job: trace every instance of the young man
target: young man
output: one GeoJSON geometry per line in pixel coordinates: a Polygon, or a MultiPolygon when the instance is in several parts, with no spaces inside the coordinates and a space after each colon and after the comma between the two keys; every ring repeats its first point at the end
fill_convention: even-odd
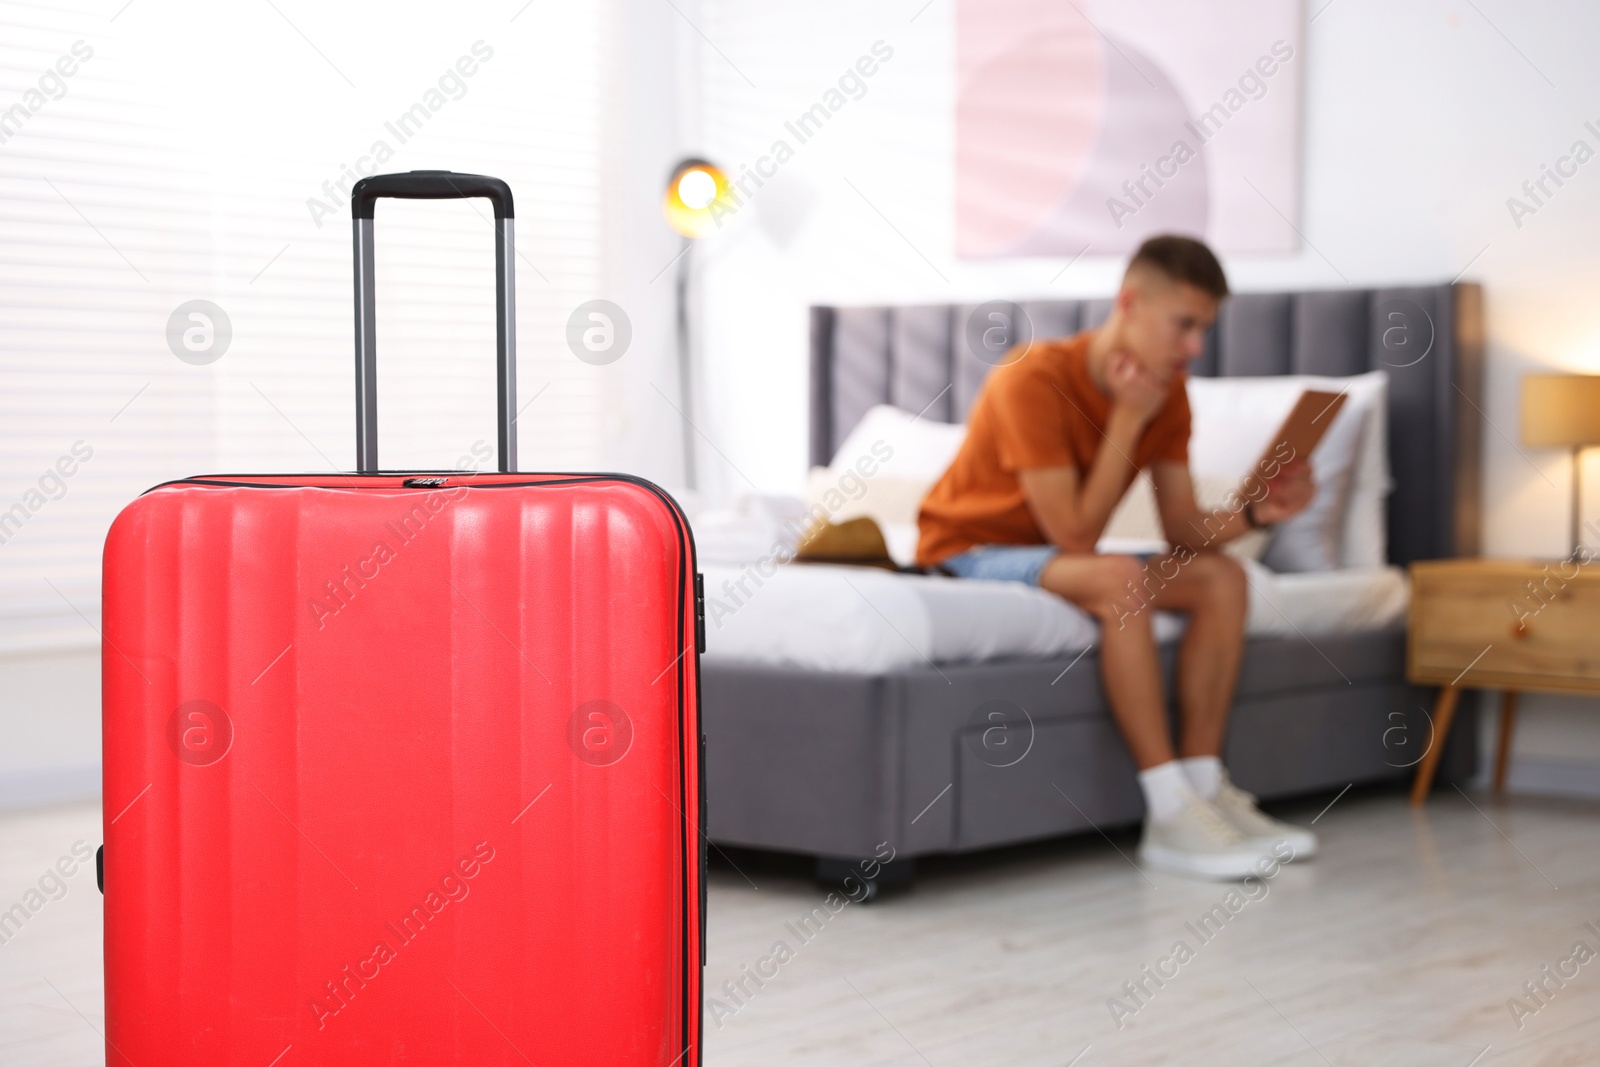
{"type": "Polygon", "coordinates": [[[1186,459],[1190,424],[1185,367],[1198,356],[1228,288],[1222,267],[1204,243],[1165,235],[1144,242],[1131,261],[1106,323],[1067,339],[1033,343],[990,374],[970,412],[968,436],[953,463],[921,504],[918,562],[964,578],[1012,580],[1040,586],[1074,603],[1100,621],[1100,670],[1111,709],[1139,770],[1148,811],[1139,855],[1148,864],[1208,878],[1241,878],[1280,840],[1302,858],[1315,852],[1315,835],[1260,814],[1252,797],[1232,786],[1219,758],[1242,649],[1248,598],[1244,571],[1220,546],[1244,533],[1288,518],[1306,507],[1314,492],[1304,461],[1283,465],[1266,484],[1267,493],[1236,511],[1201,512],[1186,459]],[[1170,554],[1156,559],[1095,553],[1108,520],[1140,470],[1149,469],[1170,554]],[[1169,736],[1151,607],[1188,616],[1176,669],[1181,728],[1177,754],[1169,736]]]}

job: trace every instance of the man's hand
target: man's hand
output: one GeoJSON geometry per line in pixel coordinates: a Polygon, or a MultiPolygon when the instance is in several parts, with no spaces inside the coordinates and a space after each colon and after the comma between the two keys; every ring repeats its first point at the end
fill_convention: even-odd
{"type": "Polygon", "coordinates": [[[1106,371],[1107,386],[1113,403],[1114,413],[1119,409],[1136,422],[1137,426],[1142,428],[1162,406],[1167,396],[1167,388],[1130,353],[1119,349],[1111,355],[1106,371]]]}
{"type": "Polygon", "coordinates": [[[1296,460],[1281,467],[1277,475],[1266,483],[1267,495],[1250,506],[1257,524],[1268,525],[1287,520],[1305,509],[1314,497],[1316,488],[1311,476],[1309,464],[1303,460],[1296,460]]]}

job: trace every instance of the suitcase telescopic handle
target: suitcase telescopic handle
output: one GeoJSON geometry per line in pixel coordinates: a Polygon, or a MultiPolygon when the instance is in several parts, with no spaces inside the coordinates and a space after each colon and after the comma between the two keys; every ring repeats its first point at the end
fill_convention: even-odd
{"type": "Polygon", "coordinates": [[[488,198],[493,206],[496,238],[498,470],[506,473],[516,471],[514,207],[511,190],[505,181],[488,176],[440,171],[415,171],[366,177],[354,184],[351,195],[354,247],[357,444],[357,471],[375,473],[378,469],[377,422],[374,209],[379,198],[428,199],[488,198]]]}

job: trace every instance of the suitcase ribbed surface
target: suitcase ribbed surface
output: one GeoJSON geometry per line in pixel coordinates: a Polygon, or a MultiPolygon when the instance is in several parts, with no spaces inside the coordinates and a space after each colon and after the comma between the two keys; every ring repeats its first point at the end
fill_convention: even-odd
{"type": "Polygon", "coordinates": [[[677,508],[649,486],[616,476],[444,475],[444,485],[406,485],[398,475],[196,479],[156,489],[129,506],[114,524],[105,549],[104,681],[107,1064],[174,1065],[562,1064],[666,1065],[698,1063],[700,948],[699,748],[692,548],[677,508]]]}

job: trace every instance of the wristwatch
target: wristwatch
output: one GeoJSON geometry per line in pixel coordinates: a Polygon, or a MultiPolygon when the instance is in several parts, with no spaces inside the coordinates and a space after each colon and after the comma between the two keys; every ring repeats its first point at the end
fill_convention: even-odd
{"type": "Polygon", "coordinates": [[[1268,527],[1270,524],[1259,522],[1255,516],[1254,507],[1255,500],[1247,500],[1243,510],[1243,514],[1249,527],[1253,530],[1260,530],[1268,527]]]}

